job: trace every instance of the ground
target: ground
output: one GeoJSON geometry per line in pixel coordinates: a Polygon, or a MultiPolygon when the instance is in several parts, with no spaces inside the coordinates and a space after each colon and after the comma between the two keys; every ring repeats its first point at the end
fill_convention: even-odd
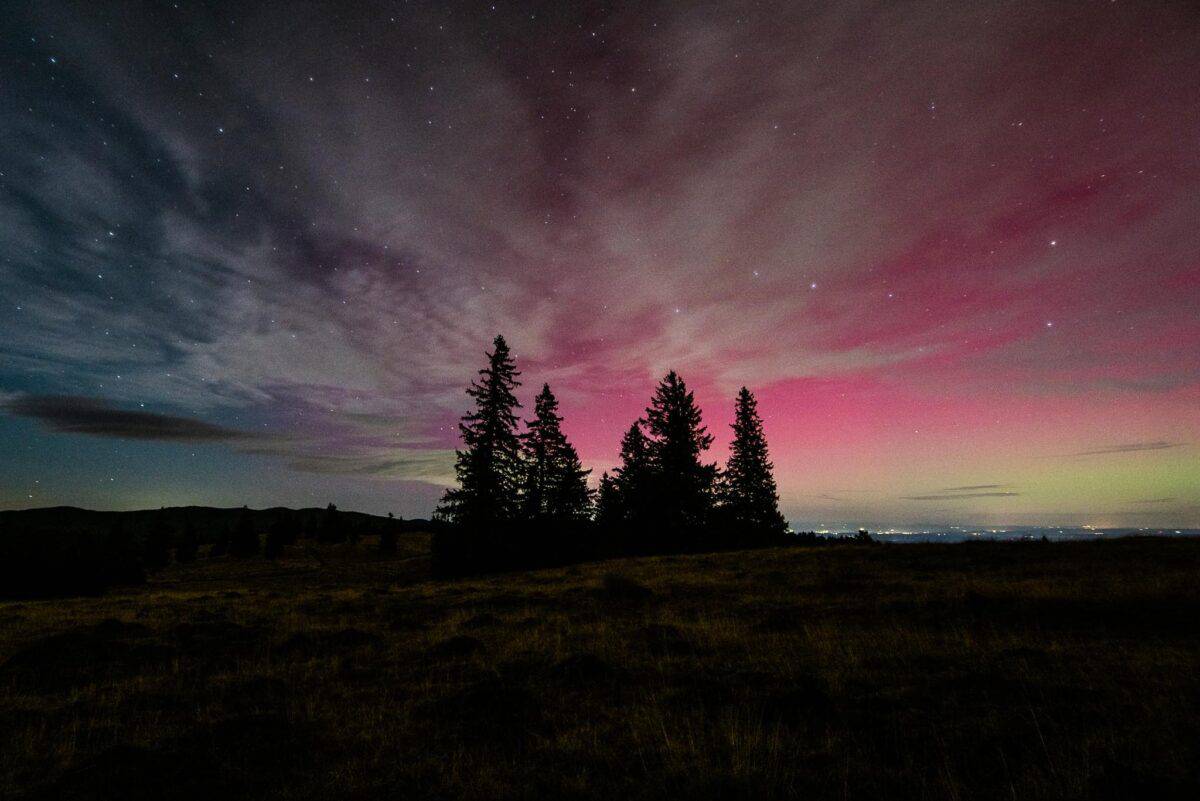
{"type": "Polygon", "coordinates": [[[296,546],[284,561],[218,559],[169,569],[144,586],[94,598],[0,604],[0,797],[21,799],[162,798],[748,798],[1200,798],[1200,541],[1133,540],[1099,543],[828,546],[616,561],[446,583],[429,579],[423,541],[408,534],[397,557],[376,557],[369,540],[352,547],[296,546]]]}

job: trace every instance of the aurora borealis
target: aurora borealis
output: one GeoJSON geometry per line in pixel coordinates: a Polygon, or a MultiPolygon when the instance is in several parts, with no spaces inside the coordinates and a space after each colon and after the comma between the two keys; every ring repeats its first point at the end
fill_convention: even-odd
{"type": "Polygon", "coordinates": [[[1186,4],[1163,2],[515,4],[106,4],[7,3],[0,59],[0,506],[323,505],[426,516],[450,476],[457,418],[468,408],[463,392],[496,332],[508,338],[523,373],[526,412],[543,380],[559,395],[566,431],[596,474],[615,463],[620,434],[643,410],[656,380],[673,367],[695,388],[722,460],[736,391],[744,383],[757,393],[787,516],[806,523],[897,525],[927,523],[1200,526],[1200,14],[1186,4]]]}

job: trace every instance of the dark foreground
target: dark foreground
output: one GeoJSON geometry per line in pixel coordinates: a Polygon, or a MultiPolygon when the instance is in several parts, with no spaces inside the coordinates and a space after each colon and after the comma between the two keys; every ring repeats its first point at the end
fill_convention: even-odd
{"type": "Polygon", "coordinates": [[[1126,540],[1100,543],[841,546],[629,560],[461,582],[428,582],[426,560],[411,553],[382,561],[363,545],[299,552],[282,562],[213,560],[171,569],[144,587],[95,599],[0,603],[0,798],[583,798],[744,797],[984,799],[988,798],[1200,798],[1200,541],[1126,540]]]}

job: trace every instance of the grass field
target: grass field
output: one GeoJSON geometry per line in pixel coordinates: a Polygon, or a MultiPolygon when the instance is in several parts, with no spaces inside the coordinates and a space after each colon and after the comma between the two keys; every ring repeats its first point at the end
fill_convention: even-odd
{"type": "Polygon", "coordinates": [[[456,582],[430,582],[423,539],[407,535],[397,558],[379,559],[368,548],[297,546],[283,562],[212,560],[169,569],[146,586],[89,599],[0,603],[0,798],[12,798],[647,798],[1198,798],[1200,790],[1200,541],[1129,540],[1108,542],[822,547],[626,560],[456,582]]]}

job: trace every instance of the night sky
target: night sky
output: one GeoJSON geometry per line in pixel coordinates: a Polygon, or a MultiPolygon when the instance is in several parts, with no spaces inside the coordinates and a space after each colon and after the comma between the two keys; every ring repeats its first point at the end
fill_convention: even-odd
{"type": "Polygon", "coordinates": [[[566,430],[596,474],[616,462],[620,434],[642,412],[658,378],[675,367],[696,391],[723,460],[735,391],[745,383],[758,394],[786,513],[797,525],[1014,524],[1200,526],[1200,11],[1187,2],[695,3],[568,7],[569,3],[65,4],[0,2],[0,507],[142,508],[181,504],[318,505],[427,516],[450,477],[457,418],[469,407],[463,391],[496,333],[505,334],[524,374],[523,403],[547,380],[560,397],[566,430]]]}

